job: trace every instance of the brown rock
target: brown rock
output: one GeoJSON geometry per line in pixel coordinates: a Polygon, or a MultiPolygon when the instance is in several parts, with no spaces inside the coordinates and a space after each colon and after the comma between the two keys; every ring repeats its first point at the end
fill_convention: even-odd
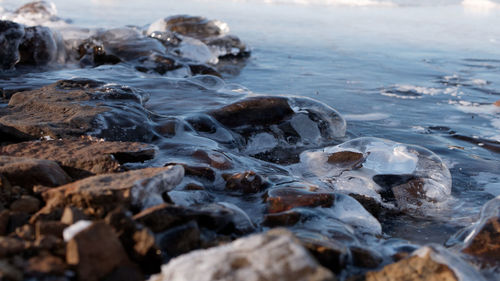
{"type": "Polygon", "coordinates": [[[202,39],[210,37],[223,35],[224,31],[216,21],[209,20],[203,17],[196,16],[180,15],[172,16],[165,19],[165,24],[168,30],[184,35],[200,39],[202,39]]]}
{"type": "Polygon", "coordinates": [[[500,264],[500,217],[491,217],[484,222],[467,245],[462,251],[467,254],[472,255],[480,259],[483,264],[487,265],[492,266],[500,264]]]}
{"type": "Polygon", "coordinates": [[[366,281],[442,281],[457,281],[459,280],[452,269],[447,265],[436,262],[430,258],[430,252],[422,257],[417,255],[411,256],[396,263],[385,266],[382,270],[375,272],[368,272],[366,275],[366,281]]]}
{"type": "Polygon", "coordinates": [[[129,88],[117,86],[106,86],[96,81],[88,82],[88,79],[77,79],[73,80],[65,80],[31,91],[18,92],[11,97],[8,108],[0,109],[0,125],[13,128],[35,139],[45,136],[49,136],[55,139],[67,138],[89,134],[109,140],[134,141],[149,141],[152,137],[152,131],[149,122],[148,114],[142,106],[142,99],[140,94],[129,88]],[[127,108],[123,109],[123,100],[127,100],[127,108]]]}
{"type": "Polygon", "coordinates": [[[5,237],[0,237],[0,259],[3,258],[20,253],[21,252],[25,249],[25,242],[17,238],[5,237]]]}
{"type": "Polygon", "coordinates": [[[162,204],[147,209],[137,214],[133,218],[134,220],[150,228],[153,232],[158,233],[164,231],[169,228],[173,226],[177,225],[196,216],[197,214],[196,212],[188,208],[172,205],[166,204],[162,204]]]}
{"type": "Polygon", "coordinates": [[[424,189],[424,183],[423,179],[417,178],[411,180],[404,184],[393,187],[392,191],[396,200],[398,207],[403,208],[409,205],[418,206],[422,206],[422,200],[431,202],[435,202],[435,201],[427,197],[426,193],[424,189]]]}
{"type": "Polygon", "coordinates": [[[30,214],[32,214],[36,212],[40,209],[40,200],[34,197],[27,195],[22,195],[21,198],[11,203],[10,208],[11,211],[16,212],[24,212],[30,214]]]}
{"type": "Polygon", "coordinates": [[[226,189],[232,191],[239,191],[245,193],[257,193],[265,190],[269,185],[261,176],[252,171],[247,171],[247,172],[232,174],[223,174],[222,176],[226,182],[226,189]]]}
{"type": "Polygon", "coordinates": [[[214,170],[209,167],[202,167],[190,166],[185,164],[181,165],[184,167],[186,176],[193,176],[197,177],[211,181],[215,181],[215,174],[214,170]]]}
{"type": "Polygon", "coordinates": [[[38,184],[55,187],[68,183],[71,179],[55,162],[47,160],[42,160],[20,157],[0,156],[0,174],[7,178],[11,185],[17,185],[30,190],[34,185],[38,184]]]}
{"type": "Polygon", "coordinates": [[[35,239],[35,230],[33,225],[29,224],[25,224],[15,229],[15,235],[20,238],[26,240],[31,241],[35,239]]]}
{"type": "Polygon", "coordinates": [[[42,213],[57,207],[72,206],[79,208],[84,209],[87,215],[94,215],[102,218],[106,213],[119,206],[129,207],[132,203],[132,192],[138,192],[134,197],[135,203],[140,205],[143,200],[147,200],[149,196],[160,196],[160,194],[173,188],[182,178],[177,165],[172,167],[152,168],[148,168],[144,169],[112,174],[105,174],[91,177],[54,189],[48,191],[43,194],[47,204],[41,211],[42,213]],[[150,182],[155,181],[153,185],[150,182]]]}
{"type": "Polygon", "coordinates": [[[249,126],[262,126],[280,123],[281,122],[291,117],[294,113],[289,104],[287,99],[283,97],[252,97],[234,103],[208,113],[225,126],[232,128],[246,125],[249,126]]]}
{"type": "Polygon", "coordinates": [[[339,151],[341,152],[336,152],[331,154],[328,158],[327,162],[330,164],[342,167],[342,168],[351,169],[357,169],[362,167],[362,163],[363,163],[365,159],[363,154],[361,153],[349,151],[339,151]]]}
{"type": "Polygon", "coordinates": [[[75,266],[77,275],[79,280],[98,280],[109,274],[120,265],[125,265],[129,263],[128,258],[120,242],[111,227],[103,222],[95,222],[90,226],[75,235],[67,244],[66,260],[68,264],[75,266]]]}
{"type": "Polygon", "coordinates": [[[287,211],[278,213],[266,214],[262,223],[265,226],[271,227],[284,226],[292,226],[299,222],[301,220],[302,214],[299,212],[292,210],[287,211]]]}
{"type": "Polygon", "coordinates": [[[500,100],[496,101],[494,104],[495,106],[499,106],[500,108],[500,100]]]}
{"type": "Polygon", "coordinates": [[[376,218],[379,218],[383,208],[381,204],[376,200],[374,198],[370,197],[364,195],[352,193],[348,195],[352,197],[355,199],[371,214],[376,218]]]}
{"type": "Polygon", "coordinates": [[[351,246],[350,249],[352,256],[353,262],[355,266],[367,268],[376,268],[382,263],[383,259],[379,254],[367,248],[356,246],[351,246]]]}
{"type": "Polygon", "coordinates": [[[186,224],[174,227],[161,234],[160,235],[159,247],[167,253],[169,257],[175,257],[179,255],[183,254],[195,249],[199,248],[201,244],[200,231],[198,226],[195,221],[191,221],[186,224]]]}
{"type": "Polygon", "coordinates": [[[38,221],[35,225],[35,230],[36,240],[40,239],[44,236],[52,235],[58,238],[63,238],[63,233],[64,229],[69,225],[59,222],[60,221],[38,221]]]}
{"type": "Polygon", "coordinates": [[[60,222],[67,225],[71,225],[75,223],[80,220],[84,220],[87,219],[87,218],[83,212],[79,209],[71,206],[64,208],[61,218],[60,222]]]}
{"type": "Polygon", "coordinates": [[[222,153],[220,152],[214,151],[196,150],[193,154],[192,156],[197,159],[203,162],[204,163],[208,164],[212,167],[217,169],[224,170],[231,169],[233,166],[230,159],[222,153]]]}
{"type": "Polygon", "coordinates": [[[93,175],[121,171],[120,164],[127,162],[140,162],[154,158],[155,150],[154,146],[135,142],[114,142],[96,141],[86,138],[78,138],[80,139],[64,140],[38,141],[26,142],[0,147],[0,154],[9,156],[26,157],[56,161],[72,178],[77,179],[93,175]]]}
{"type": "Polygon", "coordinates": [[[60,258],[52,255],[43,255],[41,256],[37,256],[29,259],[28,261],[27,274],[32,276],[45,277],[48,275],[56,275],[60,276],[64,275],[67,266],[64,261],[60,258]]]}
{"type": "Polygon", "coordinates": [[[296,207],[331,207],[335,199],[335,195],[332,193],[327,193],[311,192],[306,190],[291,188],[278,188],[280,189],[275,189],[268,192],[268,196],[266,200],[268,208],[268,213],[277,213],[289,210],[296,207]]]}

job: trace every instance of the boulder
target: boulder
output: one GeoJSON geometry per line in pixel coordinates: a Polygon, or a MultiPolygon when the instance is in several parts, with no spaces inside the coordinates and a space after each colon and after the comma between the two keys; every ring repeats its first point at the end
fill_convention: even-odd
{"type": "Polygon", "coordinates": [[[8,108],[0,109],[0,125],[13,128],[35,139],[46,136],[56,139],[74,137],[88,134],[109,140],[132,141],[149,141],[152,137],[152,130],[150,125],[147,111],[142,107],[143,95],[134,90],[123,86],[113,85],[105,85],[101,82],[85,79],[76,79],[72,80],[63,80],[36,90],[16,93],[11,97],[8,108]]]}
{"type": "Polygon", "coordinates": [[[67,175],[65,171],[60,168],[58,164],[53,161],[20,157],[0,156],[0,172],[8,181],[12,186],[17,185],[30,190],[35,185],[42,185],[52,187],[63,185],[71,181],[71,178],[67,175]]]}
{"type": "Polygon", "coordinates": [[[89,280],[87,281],[99,280],[109,274],[119,266],[129,263],[128,257],[119,240],[111,227],[103,222],[95,222],[74,235],[67,243],[66,262],[70,265],[75,266],[78,280],[89,280]]]}
{"type": "Polygon", "coordinates": [[[19,51],[18,50],[25,32],[23,26],[19,24],[9,21],[0,20],[0,44],[3,48],[0,48],[0,69],[11,69],[20,59],[19,51]]]}
{"type": "Polygon", "coordinates": [[[41,201],[36,198],[32,196],[27,195],[23,195],[22,197],[11,203],[9,209],[14,212],[24,212],[30,214],[32,214],[36,212],[40,209],[41,201]]]}
{"type": "Polygon", "coordinates": [[[318,264],[305,248],[298,243],[291,233],[284,231],[275,233],[271,232],[253,235],[248,237],[239,239],[229,244],[205,250],[197,250],[175,258],[162,267],[162,273],[151,277],[149,281],[156,281],[167,280],[171,281],[192,280],[203,281],[216,280],[223,281],[228,280],[237,281],[241,280],[250,281],[276,280],[297,281],[301,280],[318,281],[336,280],[335,276],[327,269],[318,264]]]}
{"type": "Polygon", "coordinates": [[[56,35],[47,27],[43,26],[32,26],[25,28],[25,33],[22,42],[19,47],[20,58],[19,65],[25,65],[38,66],[45,65],[56,60],[58,53],[58,44],[56,35]]]}
{"type": "Polygon", "coordinates": [[[163,201],[161,194],[174,188],[183,179],[184,169],[180,166],[169,166],[171,167],[149,168],[119,173],[98,175],[91,177],[47,191],[43,193],[47,205],[39,212],[46,213],[58,207],[72,206],[85,210],[86,214],[100,217],[119,206],[129,207],[132,205],[139,207],[145,207],[162,203],[163,201]]]}
{"type": "Polygon", "coordinates": [[[155,146],[134,142],[117,142],[97,141],[86,138],[79,138],[68,140],[58,140],[40,141],[24,142],[0,147],[0,154],[9,156],[26,157],[56,161],[73,179],[78,179],[98,174],[117,172],[122,170],[120,164],[128,162],[140,162],[152,159],[155,154],[155,146]]]}

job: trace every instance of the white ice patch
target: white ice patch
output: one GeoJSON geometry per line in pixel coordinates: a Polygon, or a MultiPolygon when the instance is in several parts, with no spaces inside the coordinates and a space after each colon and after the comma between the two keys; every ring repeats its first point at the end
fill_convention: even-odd
{"type": "Polygon", "coordinates": [[[173,51],[182,57],[185,58],[202,63],[217,64],[218,62],[218,58],[217,54],[214,54],[208,46],[201,41],[197,39],[186,36],[182,37],[182,41],[178,47],[173,51]]]}
{"type": "Polygon", "coordinates": [[[275,148],[278,144],[278,142],[274,136],[268,133],[260,133],[255,135],[250,138],[244,151],[249,154],[256,154],[269,151],[275,148]]]}
{"type": "Polygon", "coordinates": [[[164,203],[162,196],[162,193],[170,191],[181,182],[184,177],[184,168],[179,165],[175,165],[151,178],[149,178],[137,181],[131,191],[132,199],[133,203],[145,209],[157,205],[164,203]]]}
{"type": "Polygon", "coordinates": [[[65,242],[69,241],[76,235],[87,228],[92,225],[92,221],[85,220],[81,220],[67,227],[63,230],[63,237],[65,242]]]}
{"type": "Polygon", "coordinates": [[[380,223],[360,204],[354,199],[352,197],[340,194],[335,194],[335,202],[332,208],[329,209],[335,216],[337,218],[345,223],[357,228],[364,232],[373,234],[378,235],[382,233],[382,228],[380,223]]]}

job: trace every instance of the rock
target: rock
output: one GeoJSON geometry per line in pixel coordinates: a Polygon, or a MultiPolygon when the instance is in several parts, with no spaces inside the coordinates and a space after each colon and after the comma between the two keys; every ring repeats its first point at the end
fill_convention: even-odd
{"type": "Polygon", "coordinates": [[[77,58],[80,62],[80,65],[85,66],[89,65],[94,66],[98,66],[106,64],[110,64],[112,65],[120,63],[122,60],[118,57],[114,55],[107,53],[104,47],[101,42],[93,38],[88,39],[83,41],[78,47],[78,54],[77,58]]]}
{"type": "Polygon", "coordinates": [[[23,280],[23,272],[18,269],[5,260],[0,260],[0,280],[6,280],[19,281],[23,280]]]}
{"type": "Polygon", "coordinates": [[[186,177],[187,176],[192,176],[208,180],[212,182],[215,180],[215,174],[214,170],[209,167],[193,166],[191,166],[184,164],[181,165],[184,167],[186,177]]]}
{"type": "Polygon", "coordinates": [[[54,139],[67,138],[88,134],[109,140],[132,141],[149,141],[153,137],[147,111],[142,106],[143,99],[142,95],[134,90],[126,87],[114,85],[101,85],[101,82],[78,79],[75,80],[63,80],[51,85],[35,90],[16,93],[12,97],[7,108],[0,110],[0,124],[13,128],[36,139],[45,136],[49,136],[54,139]]]}
{"type": "Polygon", "coordinates": [[[203,64],[189,64],[189,68],[193,76],[196,75],[211,75],[216,76],[220,78],[222,78],[222,76],[217,70],[210,66],[203,64]]]}
{"type": "Polygon", "coordinates": [[[27,195],[22,195],[21,198],[11,203],[10,208],[11,211],[16,212],[24,212],[30,214],[32,214],[36,212],[40,209],[40,200],[34,197],[27,195]]]}
{"type": "Polygon", "coordinates": [[[162,32],[171,31],[182,35],[200,39],[215,37],[226,34],[229,30],[227,24],[216,20],[209,20],[203,17],[182,15],[177,15],[175,16],[171,16],[154,22],[148,29],[147,33],[150,34],[156,31],[162,32]]]}
{"type": "Polygon", "coordinates": [[[296,242],[292,235],[281,233],[277,234],[269,233],[263,233],[239,239],[229,244],[205,250],[194,251],[175,258],[162,267],[162,273],[151,277],[150,281],[170,280],[174,281],[187,280],[207,281],[212,280],[230,280],[237,281],[241,280],[250,281],[278,280],[297,281],[302,280],[317,281],[336,280],[335,276],[328,270],[318,264],[312,256],[300,244],[296,242]]]}
{"type": "Polygon", "coordinates": [[[9,21],[0,20],[0,44],[2,47],[0,50],[0,68],[5,70],[13,68],[14,66],[20,59],[19,51],[18,50],[25,32],[23,26],[13,22],[9,21]]]}
{"type": "Polygon", "coordinates": [[[328,158],[327,163],[344,167],[347,170],[361,168],[363,163],[365,159],[363,154],[361,153],[354,152],[350,151],[338,151],[340,152],[335,152],[328,156],[328,158]]]}
{"type": "Polygon", "coordinates": [[[120,266],[117,268],[103,280],[106,281],[142,281],[144,280],[144,276],[136,266],[132,266],[128,265],[130,266],[120,266]]]}
{"type": "Polygon", "coordinates": [[[291,117],[294,113],[289,104],[287,98],[283,97],[251,97],[223,107],[208,113],[212,116],[218,121],[229,128],[244,126],[264,126],[279,123],[291,117]]]}
{"type": "Polygon", "coordinates": [[[67,243],[66,262],[70,265],[75,266],[78,280],[99,280],[109,274],[119,266],[128,264],[129,260],[120,242],[113,231],[112,228],[103,222],[96,222],[79,232],[67,243]]]}
{"type": "Polygon", "coordinates": [[[87,218],[84,213],[79,209],[74,207],[68,206],[70,207],[65,207],[60,220],[62,224],[71,225],[81,220],[83,220],[87,219],[87,218]]]}
{"type": "Polygon", "coordinates": [[[495,102],[494,105],[500,107],[500,100],[499,100],[495,102]]]}
{"type": "Polygon", "coordinates": [[[62,239],[63,237],[63,233],[64,229],[69,225],[58,221],[38,221],[35,225],[35,232],[36,238],[37,240],[42,239],[42,237],[51,235],[52,236],[62,239]]]}
{"type": "Polygon", "coordinates": [[[0,259],[11,256],[17,254],[21,252],[25,249],[25,242],[17,238],[7,237],[0,237],[0,259]]]}
{"type": "Polygon", "coordinates": [[[0,211],[0,236],[5,236],[7,233],[9,222],[10,212],[7,210],[2,210],[4,211],[0,211]]]}
{"type": "Polygon", "coordinates": [[[49,255],[36,256],[29,259],[27,268],[26,273],[31,276],[38,277],[56,276],[60,276],[64,275],[66,270],[67,266],[64,261],[60,258],[49,254],[49,255]]]}
{"type": "Polygon", "coordinates": [[[252,171],[247,171],[247,172],[232,174],[223,174],[222,176],[226,182],[226,187],[225,185],[226,190],[233,191],[237,191],[248,194],[253,193],[257,193],[265,190],[269,185],[261,176],[252,171]]]}
{"type": "Polygon", "coordinates": [[[233,35],[226,35],[221,37],[206,39],[204,41],[211,50],[215,54],[222,59],[241,58],[245,58],[250,56],[250,51],[244,43],[237,37],[233,35]]]}
{"type": "Polygon", "coordinates": [[[383,211],[383,208],[380,202],[371,197],[353,193],[352,193],[348,195],[355,199],[371,214],[376,218],[378,219],[381,215],[383,211]]]}
{"type": "Polygon", "coordinates": [[[120,164],[128,162],[140,162],[152,159],[155,154],[155,147],[151,145],[133,142],[117,142],[95,141],[91,139],[79,138],[80,139],[64,140],[36,141],[26,142],[0,147],[0,154],[9,156],[26,157],[56,161],[72,178],[78,179],[98,174],[117,172],[122,170],[120,164]]]}
{"type": "Polygon", "coordinates": [[[26,27],[24,36],[19,47],[20,58],[21,58],[18,64],[23,65],[39,66],[44,65],[56,60],[58,53],[58,45],[56,36],[48,27],[42,26],[34,26],[30,27],[26,27]]]}
{"type": "Polygon", "coordinates": [[[377,253],[374,251],[364,247],[356,246],[352,246],[349,248],[352,254],[353,264],[358,267],[368,268],[372,268],[372,269],[376,268],[383,262],[383,258],[377,253]]]}
{"type": "Polygon", "coordinates": [[[171,228],[164,232],[159,235],[159,247],[166,252],[169,257],[175,257],[193,250],[199,248],[201,244],[200,231],[196,222],[197,221],[190,221],[188,223],[171,228]]]}
{"type": "Polygon", "coordinates": [[[192,156],[202,162],[210,165],[210,167],[217,169],[224,170],[231,169],[233,166],[230,159],[223,153],[217,151],[209,150],[201,150],[199,149],[194,152],[192,156]]]}
{"type": "Polygon", "coordinates": [[[161,204],[163,201],[161,194],[174,188],[183,179],[184,169],[180,166],[169,166],[171,167],[153,168],[148,168],[144,169],[112,174],[106,174],[94,176],[47,191],[43,195],[47,205],[39,212],[47,212],[58,207],[71,206],[84,209],[87,215],[93,215],[98,217],[102,217],[108,212],[119,206],[124,206],[126,209],[132,205],[140,207],[147,207],[152,205],[161,204]]]}
{"type": "Polygon", "coordinates": [[[269,227],[288,226],[292,226],[296,224],[300,221],[302,217],[301,213],[294,210],[288,210],[290,211],[286,211],[277,213],[266,214],[262,223],[262,225],[269,227]]]}
{"type": "Polygon", "coordinates": [[[368,272],[366,275],[366,281],[386,281],[407,280],[416,281],[420,280],[424,281],[447,281],[470,280],[484,280],[482,276],[472,267],[443,248],[437,245],[430,247],[424,247],[416,251],[409,257],[392,264],[385,266],[382,270],[374,272],[368,272]]]}
{"type": "Polygon", "coordinates": [[[27,224],[30,218],[30,215],[24,212],[10,212],[9,215],[9,224],[7,229],[7,233],[10,233],[23,226],[27,224]]]}
{"type": "Polygon", "coordinates": [[[0,156],[0,173],[8,180],[11,185],[18,185],[29,190],[35,185],[41,185],[53,187],[59,186],[67,183],[71,181],[71,179],[55,162],[47,160],[42,160],[20,157],[0,156]]]}
{"type": "Polygon", "coordinates": [[[335,195],[332,193],[324,193],[312,192],[305,190],[293,188],[279,188],[268,191],[268,196],[266,199],[267,204],[269,213],[277,213],[289,210],[296,207],[331,207],[335,200],[335,195]]]}

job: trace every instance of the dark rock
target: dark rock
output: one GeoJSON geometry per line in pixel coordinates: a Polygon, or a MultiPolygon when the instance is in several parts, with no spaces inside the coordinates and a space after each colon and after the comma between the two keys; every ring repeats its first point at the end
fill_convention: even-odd
{"type": "Polygon", "coordinates": [[[247,171],[247,172],[232,174],[223,174],[222,176],[226,182],[226,187],[225,185],[226,190],[233,191],[237,191],[242,192],[247,194],[256,193],[263,191],[269,186],[269,183],[264,180],[261,176],[252,171],[247,171]]]}
{"type": "Polygon", "coordinates": [[[80,62],[80,64],[84,66],[89,65],[94,66],[98,66],[106,64],[110,64],[112,65],[120,63],[122,60],[118,57],[114,55],[106,53],[105,49],[101,42],[91,38],[84,41],[79,45],[77,51],[78,55],[77,58],[80,62]]]}
{"type": "Polygon", "coordinates": [[[266,214],[262,223],[262,225],[270,227],[287,226],[292,226],[298,223],[302,218],[302,214],[299,212],[292,210],[287,211],[278,213],[266,214]]]}
{"type": "Polygon", "coordinates": [[[149,55],[151,56],[141,58],[137,61],[140,63],[136,68],[137,71],[148,73],[154,72],[163,75],[170,71],[172,71],[183,67],[183,65],[178,63],[174,58],[162,55],[156,54],[149,55]]]}
{"type": "Polygon", "coordinates": [[[11,69],[20,59],[19,51],[18,50],[25,32],[24,27],[16,23],[10,21],[6,21],[0,20],[0,44],[3,48],[0,48],[0,69],[11,69]]]}
{"type": "Polygon", "coordinates": [[[0,280],[19,281],[23,280],[23,272],[19,269],[12,265],[6,260],[0,260],[0,280]]]}
{"type": "Polygon", "coordinates": [[[223,28],[221,28],[222,23],[218,21],[209,20],[203,17],[182,15],[176,15],[164,19],[165,25],[168,30],[187,36],[199,39],[209,38],[210,37],[223,35],[227,31],[223,28]]]}
{"type": "Polygon", "coordinates": [[[48,254],[48,255],[37,256],[33,257],[28,260],[28,265],[26,271],[27,274],[34,277],[60,276],[64,276],[67,266],[61,258],[48,254]]]}
{"type": "Polygon", "coordinates": [[[404,184],[392,187],[392,191],[396,200],[397,204],[400,208],[404,208],[404,206],[410,205],[417,206],[421,206],[423,200],[430,202],[437,202],[432,199],[427,197],[426,192],[424,188],[424,180],[419,178],[415,178],[404,184]]]}
{"type": "Polygon", "coordinates": [[[389,201],[394,201],[395,199],[393,191],[393,187],[399,186],[407,183],[415,179],[415,176],[410,174],[406,175],[386,174],[379,174],[372,177],[373,181],[384,189],[380,193],[380,194],[384,200],[389,201]]]}
{"type": "Polygon", "coordinates": [[[95,141],[83,138],[78,139],[66,140],[36,141],[26,142],[0,147],[0,154],[5,155],[21,157],[28,157],[56,161],[73,179],[78,179],[94,175],[122,171],[120,164],[128,162],[140,162],[152,159],[155,154],[155,146],[133,142],[117,142],[95,141]]]}
{"type": "Polygon", "coordinates": [[[0,211],[0,236],[5,236],[7,233],[8,228],[9,224],[10,212],[7,210],[2,210],[4,211],[0,211]]]}
{"type": "Polygon", "coordinates": [[[201,243],[200,235],[200,231],[196,222],[194,221],[187,222],[188,223],[174,227],[160,234],[159,243],[160,248],[166,252],[169,257],[175,257],[179,255],[183,254],[200,247],[201,243]]]}
{"type": "Polygon", "coordinates": [[[352,255],[353,263],[356,266],[366,268],[376,268],[383,262],[383,258],[377,253],[367,248],[362,247],[358,246],[352,246],[348,249],[350,249],[352,255]]]}
{"type": "Polygon", "coordinates": [[[21,252],[25,249],[25,242],[22,240],[17,238],[5,237],[0,237],[0,259],[11,256],[17,254],[21,252]]]}
{"type": "Polygon", "coordinates": [[[287,99],[283,97],[251,97],[223,107],[208,113],[218,121],[224,125],[231,128],[243,126],[264,126],[279,123],[289,118],[293,115],[293,111],[290,106],[287,99]]]}
{"type": "Polygon", "coordinates": [[[215,174],[214,170],[209,167],[190,166],[186,164],[182,164],[183,168],[184,167],[186,177],[187,176],[192,176],[208,180],[213,182],[215,179],[215,174]]]}
{"type": "Polygon", "coordinates": [[[325,193],[313,192],[305,190],[293,188],[279,188],[279,189],[268,190],[268,196],[266,199],[267,204],[269,213],[277,213],[289,210],[296,207],[331,207],[333,204],[336,196],[332,193],[325,193]]]}
{"type": "Polygon", "coordinates": [[[216,76],[222,78],[222,76],[217,70],[210,66],[202,64],[189,64],[190,72],[191,70],[192,75],[211,75],[216,76]]]}
{"type": "Polygon", "coordinates": [[[27,241],[33,241],[35,238],[35,230],[33,225],[29,224],[25,224],[15,229],[15,235],[20,238],[27,241]]]}
{"type": "Polygon", "coordinates": [[[221,37],[211,38],[204,40],[207,45],[218,54],[219,58],[223,59],[238,58],[246,58],[250,56],[250,51],[242,41],[237,37],[233,35],[226,35],[221,37]]]}
{"type": "Polygon", "coordinates": [[[0,156],[0,173],[9,181],[11,185],[18,185],[29,190],[35,185],[41,185],[55,187],[68,183],[71,179],[55,162],[47,160],[42,160],[20,157],[0,156]]]}
{"type": "Polygon", "coordinates": [[[134,220],[146,226],[156,233],[162,232],[176,225],[179,225],[191,219],[196,217],[199,213],[194,210],[179,206],[172,205],[166,204],[155,206],[147,209],[137,214],[133,218],[134,220]]]}
{"type": "Polygon", "coordinates": [[[20,58],[19,65],[29,65],[34,66],[45,65],[55,60],[57,55],[57,42],[54,34],[49,28],[42,26],[34,26],[30,27],[26,27],[24,36],[22,42],[19,47],[20,58]]]}
{"type": "Polygon", "coordinates": [[[24,212],[30,214],[32,214],[36,212],[40,209],[40,200],[34,197],[27,195],[22,195],[21,198],[11,203],[10,208],[11,211],[16,212],[24,212]]]}
{"type": "Polygon", "coordinates": [[[234,166],[233,165],[230,158],[229,158],[223,153],[216,151],[211,150],[211,151],[200,150],[196,150],[193,154],[192,156],[198,160],[202,162],[211,165],[209,166],[216,169],[225,170],[230,169],[234,166]]]}
{"type": "Polygon", "coordinates": [[[103,280],[106,281],[143,281],[144,277],[140,270],[135,266],[130,265],[128,266],[120,266],[117,268],[103,280]]]}
{"type": "Polygon", "coordinates": [[[371,214],[376,218],[379,218],[383,210],[383,208],[381,204],[376,200],[374,198],[363,195],[352,193],[348,195],[352,197],[355,199],[371,214]]]}
{"type": "Polygon", "coordinates": [[[345,169],[348,170],[361,168],[363,163],[365,159],[363,154],[361,153],[354,152],[350,151],[339,151],[341,152],[336,152],[329,155],[327,162],[333,165],[340,166],[345,169]]]}
{"type": "Polygon", "coordinates": [[[119,206],[130,207],[133,203],[137,206],[146,205],[157,202],[162,203],[161,194],[172,189],[182,180],[183,174],[183,169],[179,166],[170,166],[172,167],[154,168],[149,168],[119,173],[98,175],[47,191],[43,195],[47,205],[40,212],[46,212],[58,207],[73,206],[85,210],[86,214],[102,217],[108,212],[119,206]]]}
{"type": "Polygon", "coordinates": [[[68,225],[58,221],[39,221],[35,224],[35,228],[36,240],[40,239],[44,236],[49,236],[49,235],[62,239],[63,237],[63,232],[66,227],[68,227],[68,225]]]}
{"type": "Polygon", "coordinates": [[[63,81],[35,90],[16,93],[12,97],[7,108],[0,110],[4,116],[0,117],[0,124],[13,128],[36,139],[43,136],[49,136],[55,139],[72,137],[89,134],[109,140],[132,141],[149,141],[153,137],[147,111],[142,106],[142,95],[129,88],[118,86],[104,86],[96,88],[75,87],[82,83],[80,79],[72,83],[63,81]],[[62,84],[70,84],[73,88],[67,87],[63,88],[62,84]]]}
{"type": "Polygon", "coordinates": [[[103,222],[96,222],[75,235],[72,239],[68,241],[67,246],[66,260],[69,265],[75,266],[78,280],[99,280],[111,273],[119,266],[128,264],[129,260],[119,240],[111,227],[103,222]]]}
{"type": "Polygon", "coordinates": [[[23,226],[27,223],[29,222],[30,216],[30,215],[24,212],[10,212],[9,221],[9,225],[7,229],[7,233],[10,233],[23,226]]]}

